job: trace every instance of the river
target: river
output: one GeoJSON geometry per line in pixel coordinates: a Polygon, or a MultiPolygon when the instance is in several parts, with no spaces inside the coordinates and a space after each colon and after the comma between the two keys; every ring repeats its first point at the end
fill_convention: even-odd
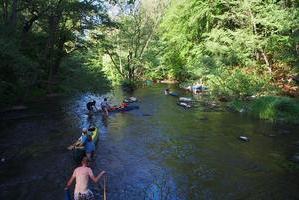
{"type": "MultiPolygon", "coordinates": [[[[80,129],[94,123],[100,130],[100,138],[97,146],[95,161],[91,164],[95,173],[105,170],[108,174],[108,199],[115,200],[121,199],[136,200],[146,199],[165,200],[214,199],[299,199],[299,165],[289,159],[299,150],[299,143],[298,126],[272,124],[268,122],[255,119],[244,114],[227,112],[220,109],[207,109],[204,104],[196,103],[192,109],[184,109],[176,104],[177,98],[164,95],[165,85],[155,85],[138,89],[133,93],[139,100],[140,109],[122,113],[112,113],[106,121],[99,113],[89,118],[86,112],[85,103],[92,99],[100,100],[106,95],[112,104],[118,104],[125,96],[122,91],[117,89],[111,92],[94,94],[86,93],[69,97],[55,97],[30,104],[28,110],[2,113],[0,125],[1,130],[0,147],[1,152],[0,175],[0,199],[32,199],[55,200],[64,198],[64,187],[73,170],[76,166],[73,160],[72,153],[65,148],[80,135],[80,129]],[[244,142],[237,138],[242,135],[247,136],[250,141],[244,142]]],[[[103,183],[90,185],[98,200],[103,195],[103,183]]],[[[177,89],[184,96],[191,95],[177,89]]]]}

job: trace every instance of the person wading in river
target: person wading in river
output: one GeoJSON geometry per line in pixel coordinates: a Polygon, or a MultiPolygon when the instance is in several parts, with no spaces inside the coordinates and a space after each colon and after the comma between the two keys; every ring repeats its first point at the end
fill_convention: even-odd
{"type": "Polygon", "coordinates": [[[80,138],[78,140],[68,147],[69,150],[71,150],[77,147],[83,147],[86,142],[88,138],[87,135],[88,137],[87,133],[88,135],[88,130],[87,128],[83,128],[82,131],[80,138]]]}
{"type": "Polygon", "coordinates": [[[96,184],[100,179],[106,172],[104,170],[95,177],[91,169],[88,165],[88,158],[84,157],[81,162],[82,166],[78,167],[74,170],[73,174],[71,177],[68,181],[66,186],[65,189],[66,191],[71,186],[75,179],[76,183],[74,193],[74,200],[95,200],[93,193],[88,189],[88,185],[89,179],[93,180],[96,184]]]}
{"type": "Polygon", "coordinates": [[[94,100],[92,101],[87,103],[86,106],[89,112],[89,114],[91,114],[95,111],[97,111],[96,105],[96,101],[94,100]]]}
{"type": "Polygon", "coordinates": [[[107,100],[107,97],[106,99],[105,97],[103,102],[101,102],[101,108],[104,113],[105,111],[106,116],[108,116],[109,112],[108,110],[110,109],[110,106],[107,100]]]}
{"type": "Polygon", "coordinates": [[[95,149],[95,145],[92,139],[92,136],[91,135],[87,135],[87,141],[86,141],[84,146],[86,155],[89,160],[91,160],[92,156],[93,157],[95,149]]]}

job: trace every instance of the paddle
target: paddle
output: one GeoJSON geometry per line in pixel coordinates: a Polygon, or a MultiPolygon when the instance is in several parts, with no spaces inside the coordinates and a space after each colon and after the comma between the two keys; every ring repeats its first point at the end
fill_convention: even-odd
{"type": "Polygon", "coordinates": [[[107,199],[106,192],[106,184],[107,178],[108,178],[106,174],[104,176],[104,183],[103,196],[103,200],[106,200],[107,199]]]}
{"type": "MultiPolygon", "coordinates": [[[[104,196],[99,195],[99,200],[103,200],[107,200],[107,184],[108,178],[107,174],[104,174],[103,177],[104,181],[103,179],[104,184],[103,189],[103,195],[104,196]],[[103,196],[103,199],[102,198],[103,196]]],[[[100,184],[99,186],[98,184],[99,188],[101,188],[100,184]]]]}

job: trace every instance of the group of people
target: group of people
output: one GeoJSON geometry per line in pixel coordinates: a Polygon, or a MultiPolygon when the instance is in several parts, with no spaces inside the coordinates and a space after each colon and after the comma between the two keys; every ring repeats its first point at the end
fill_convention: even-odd
{"type": "MultiPolygon", "coordinates": [[[[109,111],[111,108],[111,107],[108,102],[107,98],[103,98],[105,99],[100,103],[100,107],[101,109],[107,117],[109,115],[109,111]]],[[[92,113],[97,111],[99,110],[96,106],[96,101],[94,100],[89,102],[86,105],[87,109],[89,112],[89,114],[93,114],[92,113]]]]}
{"type": "MultiPolygon", "coordinates": [[[[68,190],[75,180],[76,182],[74,193],[74,200],[95,200],[93,193],[88,189],[88,183],[90,179],[96,183],[100,180],[102,176],[107,172],[103,171],[96,176],[95,177],[92,171],[93,170],[89,167],[89,163],[94,156],[95,146],[93,139],[93,135],[96,127],[91,127],[89,128],[83,128],[82,133],[80,137],[74,144],[69,147],[69,149],[77,148],[81,148],[85,150],[85,155],[81,162],[81,166],[76,168],[67,183],[65,190],[68,190]]],[[[113,111],[115,109],[123,108],[127,106],[129,102],[134,102],[138,99],[134,98],[130,98],[128,103],[124,101],[119,107],[109,105],[107,98],[103,98],[105,99],[100,103],[100,107],[99,110],[96,106],[96,102],[94,99],[86,104],[86,107],[90,115],[100,110],[101,109],[104,115],[107,116],[109,115],[109,111],[113,111]]]]}
{"type": "MultiPolygon", "coordinates": [[[[97,128],[93,127],[89,127],[91,128],[84,128],[82,129],[82,133],[80,137],[72,146],[72,148],[84,148],[85,153],[86,155],[82,158],[81,165],[81,166],[76,168],[67,183],[65,190],[67,190],[70,188],[74,181],[76,181],[74,192],[74,200],[93,200],[95,199],[93,193],[88,189],[88,185],[89,179],[90,179],[95,182],[95,183],[99,181],[102,176],[107,172],[103,171],[96,176],[95,177],[92,171],[92,170],[89,166],[89,162],[90,162],[94,154],[95,149],[95,145],[93,139],[93,135],[97,128]]],[[[70,197],[66,199],[70,200],[70,197]]],[[[67,194],[70,196],[68,192],[67,194]]]]}
{"type": "MultiPolygon", "coordinates": [[[[68,149],[80,148],[84,149],[85,155],[82,159],[81,166],[76,168],[73,172],[72,176],[69,179],[65,188],[66,191],[70,188],[74,181],[76,182],[74,192],[74,200],[93,200],[95,199],[94,195],[91,190],[88,189],[88,183],[90,179],[94,182],[97,183],[106,172],[104,171],[100,172],[97,176],[94,175],[92,170],[89,165],[90,162],[94,155],[95,149],[95,144],[93,140],[93,135],[96,128],[92,126],[91,127],[82,129],[82,133],[79,139],[73,144],[68,149]]],[[[111,107],[108,102],[107,98],[104,98],[100,105],[100,109],[96,108],[96,102],[94,99],[86,104],[86,107],[90,115],[94,112],[98,111],[101,109],[103,113],[107,116],[109,115],[109,111],[111,107]]]]}

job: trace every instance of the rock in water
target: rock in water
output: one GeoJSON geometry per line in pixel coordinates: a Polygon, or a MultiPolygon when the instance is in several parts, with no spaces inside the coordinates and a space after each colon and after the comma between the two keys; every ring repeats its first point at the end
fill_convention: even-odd
{"type": "Polygon", "coordinates": [[[245,136],[241,136],[238,138],[242,141],[244,141],[248,142],[249,140],[249,138],[245,136]]]}
{"type": "Polygon", "coordinates": [[[295,153],[295,155],[292,155],[294,156],[290,159],[294,162],[299,163],[299,153],[295,153]]]}

